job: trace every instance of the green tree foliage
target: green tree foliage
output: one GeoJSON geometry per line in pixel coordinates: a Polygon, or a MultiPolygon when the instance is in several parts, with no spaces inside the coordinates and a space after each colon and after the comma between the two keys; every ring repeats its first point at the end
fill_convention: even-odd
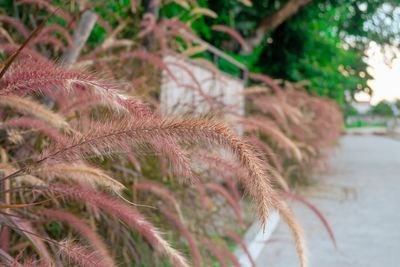
{"type": "Polygon", "coordinates": [[[359,115],[359,114],[358,110],[351,105],[350,104],[346,104],[343,111],[343,116],[346,118],[350,116],[355,116],[359,115]]]}
{"type": "Polygon", "coordinates": [[[395,104],[396,108],[400,111],[400,100],[398,100],[400,99],[396,100],[395,104]]]}
{"type": "MultiPolygon", "coordinates": [[[[394,7],[399,4],[400,0],[314,0],[307,4],[278,27],[265,35],[262,43],[249,54],[243,53],[243,48],[228,34],[212,30],[212,25],[225,25],[237,31],[248,41],[261,21],[292,0],[252,0],[253,6],[248,6],[237,0],[217,0],[213,1],[197,0],[199,6],[211,9],[217,14],[217,18],[202,16],[197,17],[191,14],[182,6],[173,1],[161,7],[159,14],[159,20],[179,16],[181,21],[185,21],[204,39],[225,51],[248,66],[250,71],[266,73],[274,78],[279,78],[295,81],[309,80],[311,85],[306,88],[311,92],[331,97],[344,106],[346,101],[344,92],[349,91],[353,94],[360,90],[371,92],[366,82],[371,78],[366,71],[367,65],[364,60],[364,53],[371,40],[381,45],[395,42],[399,32],[399,20],[395,14],[394,7]]],[[[144,12],[143,8],[138,5],[136,10],[131,9],[131,0],[119,0],[105,1],[95,0],[95,9],[113,28],[123,19],[129,25],[118,35],[128,39],[135,35],[141,29],[137,25],[144,12]]],[[[103,27],[97,24],[88,42],[90,48],[97,46],[107,35],[103,27]]],[[[236,74],[237,70],[222,61],[218,66],[229,73],[236,74]]],[[[8,13],[12,13],[15,8],[11,1],[0,1],[4,3],[3,7],[8,13]]],[[[58,6],[64,1],[56,0],[51,2],[58,6]]],[[[204,53],[200,56],[211,58],[210,54],[204,53]]],[[[29,18],[21,18],[23,22],[29,23],[29,18]]],[[[33,12],[38,12],[38,7],[32,7],[33,12]]],[[[18,11],[22,13],[22,7],[18,7],[18,11]]]]}
{"type": "Polygon", "coordinates": [[[370,112],[368,113],[375,115],[385,116],[390,117],[394,115],[393,108],[392,110],[392,105],[386,101],[380,101],[375,107],[371,108],[370,112]]]}
{"type": "MultiPolygon", "coordinates": [[[[243,55],[238,58],[248,64],[251,71],[267,73],[275,78],[282,78],[294,81],[308,80],[312,83],[309,89],[320,95],[326,95],[341,103],[345,102],[344,92],[349,90],[352,94],[361,90],[371,92],[366,82],[370,77],[366,71],[367,65],[363,59],[365,51],[371,41],[375,41],[379,44],[385,44],[393,42],[397,34],[395,24],[397,19],[393,15],[393,6],[400,1],[361,1],[325,0],[323,1],[313,1],[301,9],[299,13],[291,17],[277,28],[265,36],[264,41],[251,55],[243,55]]],[[[206,19],[207,27],[216,24],[228,25],[238,31],[246,38],[251,35],[252,31],[261,20],[289,1],[285,0],[277,1],[267,0],[253,1],[253,7],[246,7],[242,3],[228,0],[208,1],[208,7],[216,12],[219,16],[216,20],[206,19]]],[[[200,29],[206,39],[217,46],[234,53],[238,53],[241,49],[236,41],[232,44],[231,38],[227,34],[213,32],[210,36],[208,27],[200,29]]]]}
{"type": "Polygon", "coordinates": [[[288,22],[280,26],[276,31],[272,32],[264,48],[256,65],[261,71],[269,74],[274,77],[282,78],[295,81],[310,80],[313,89],[320,95],[325,95],[335,99],[340,103],[345,102],[344,93],[347,89],[353,92],[368,87],[366,82],[369,77],[365,72],[367,65],[363,62],[361,54],[349,47],[345,47],[343,42],[340,38],[338,30],[341,21],[336,21],[334,17],[340,17],[343,8],[328,10],[318,15],[316,12],[320,10],[311,8],[303,11],[300,15],[295,17],[288,22]],[[280,62],[276,65],[272,62],[280,62]]]}

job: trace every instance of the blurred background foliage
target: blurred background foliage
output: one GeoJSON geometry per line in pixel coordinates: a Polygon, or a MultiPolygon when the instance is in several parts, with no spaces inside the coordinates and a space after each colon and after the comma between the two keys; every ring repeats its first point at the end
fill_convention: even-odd
{"type": "Polygon", "coordinates": [[[369,112],[370,114],[375,115],[390,117],[394,116],[394,112],[391,104],[386,101],[380,101],[376,106],[372,107],[370,111],[369,112]]]}
{"type": "MultiPolygon", "coordinates": [[[[312,96],[316,94],[330,97],[346,107],[346,91],[368,90],[366,64],[362,58],[369,41],[381,38],[372,27],[370,35],[356,35],[354,26],[348,26],[349,20],[356,19],[358,27],[363,27],[374,15],[380,4],[371,11],[366,8],[361,19],[357,20],[349,2],[312,1],[307,0],[269,1],[253,1],[252,7],[244,0],[192,1],[164,0],[151,18],[160,23],[166,18],[189,25],[200,38],[221,49],[247,66],[252,73],[264,73],[285,82],[274,83],[275,93],[264,87],[252,100],[254,108],[243,124],[247,127],[250,140],[268,155],[279,155],[272,163],[276,169],[268,168],[283,188],[296,183],[306,184],[312,170],[317,167],[326,155],[324,150],[337,141],[342,127],[341,114],[331,100],[312,96]],[[263,22],[287,3],[304,2],[304,6],[273,27],[263,25],[262,36],[256,40],[263,22]],[[226,33],[216,30],[215,25],[226,26],[242,35],[244,43],[226,33]],[[312,97],[305,92],[291,89],[304,84],[312,97]],[[301,85],[285,81],[302,82],[301,85]],[[249,49],[245,49],[243,43],[248,44],[249,49]],[[186,9],[183,3],[191,6],[186,9]],[[281,95],[285,91],[285,98],[281,95]]],[[[77,22],[86,9],[94,10],[100,16],[82,54],[82,60],[94,61],[98,58],[112,57],[112,61],[98,62],[99,74],[103,70],[117,80],[135,82],[144,77],[143,87],[149,88],[147,100],[157,107],[157,80],[160,76],[160,70],[145,61],[152,56],[158,59],[165,55],[162,50],[145,52],[147,34],[142,39],[139,32],[143,32],[144,13],[149,12],[149,3],[155,3],[154,10],[161,1],[144,0],[96,1],[71,1],[66,6],[62,0],[48,1],[54,6],[62,6],[77,22]],[[111,41],[130,41],[128,46],[103,49],[107,40],[111,41]],[[145,54],[145,60],[128,61],[125,50],[145,54]]],[[[173,171],[169,172],[169,161],[162,156],[141,155],[139,151],[140,160],[122,160],[115,166],[111,160],[92,160],[88,163],[97,165],[121,178],[128,188],[136,187],[137,177],[157,182],[174,192],[185,208],[184,212],[190,220],[187,224],[197,237],[210,233],[207,220],[213,217],[209,215],[224,210],[217,207],[200,211],[202,203],[192,201],[198,193],[187,189],[190,185],[172,184],[173,171]],[[135,177],[133,182],[129,176],[135,177]]],[[[30,29],[36,28],[38,23],[49,14],[36,4],[45,0],[32,0],[36,5],[18,5],[18,1],[0,0],[2,12],[16,18],[30,29]]],[[[62,52],[56,47],[40,42],[36,47],[46,58],[61,58],[62,52]]],[[[126,196],[140,203],[158,204],[158,198],[151,198],[148,193],[138,197],[130,190],[126,196]]],[[[160,227],[167,226],[161,215],[143,207],[143,213],[160,227]]],[[[143,256],[142,262],[152,261],[148,246],[141,247],[142,241],[136,239],[136,235],[122,232],[124,236],[133,236],[143,256]]],[[[53,223],[46,230],[51,234],[51,238],[60,239],[63,232],[70,232],[53,223]]],[[[218,68],[237,76],[239,71],[220,58],[218,62],[218,68]]],[[[178,38],[170,44],[180,52],[190,50],[186,42],[178,38]]],[[[47,21],[49,25],[56,23],[73,32],[70,24],[58,16],[47,21]]],[[[96,109],[87,114],[89,119],[97,121],[106,111],[96,109]]],[[[106,221],[98,230],[106,236],[115,229],[106,221]]],[[[10,31],[16,43],[23,43],[24,37],[10,31]]],[[[188,247],[180,239],[171,237],[179,247],[188,247]]],[[[214,61],[211,54],[204,52],[196,55],[214,61]]],[[[214,176],[208,173],[199,173],[211,182],[214,176]]],[[[80,113],[75,113],[70,120],[80,120],[80,113]]],[[[264,82],[271,86],[270,78],[264,75],[264,82]]],[[[134,86],[135,95],[142,95],[141,91],[134,86]]],[[[83,209],[79,206],[71,206],[72,211],[83,209]]],[[[358,9],[362,3],[354,2],[358,9]]],[[[222,216],[226,221],[231,219],[227,216],[222,216]]],[[[124,238],[115,238],[124,243],[124,238]]],[[[82,212],[83,218],[88,212],[82,212]]],[[[118,248],[116,254],[121,257],[118,248]]],[[[126,262],[132,261],[128,256],[126,262]]],[[[391,37],[386,33],[385,38],[391,37]]]]}
{"type": "MultiPolygon", "coordinates": [[[[249,71],[265,73],[277,79],[283,79],[296,82],[306,80],[310,82],[306,87],[310,92],[333,98],[344,108],[347,101],[345,91],[349,91],[351,96],[361,90],[372,93],[366,81],[372,78],[368,74],[365,53],[371,41],[381,45],[396,44],[398,31],[397,20],[393,13],[393,9],[400,1],[396,0],[381,1],[339,0],[301,0],[306,3],[295,13],[278,26],[265,34],[260,44],[244,54],[238,42],[225,33],[211,30],[213,25],[225,25],[235,30],[243,36],[245,40],[253,35],[256,28],[268,16],[293,0],[263,0],[253,1],[252,6],[245,5],[246,1],[228,0],[209,1],[197,0],[200,7],[208,8],[217,14],[217,18],[193,15],[175,1],[161,5],[158,16],[160,20],[179,16],[181,21],[185,21],[200,37],[226,52],[249,67],[249,71]],[[389,24],[393,27],[384,27],[389,24]]],[[[123,20],[133,27],[125,27],[120,34],[124,38],[132,37],[140,30],[137,26],[144,12],[144,5],[148,0],[137,1],[137,9],[132,9],[130,0],[97,1],[91,1],[94,8],[110,26],[115,27],[123,20]]],[[[100,44],[106,36],[106,31],[98,24],[91,34],[88,45],[93,48],[100,44]]],[[[15,9],[22,9],[26,6],[16,6],[15,1],[1,0],[1,5],[4,13],[15,13],[15,9]]],[[[237,74],[239,71],[221,59],[218,67],[232,74],[237,74]]],[[[71,9],[78,9],[79,1],[72,1],[71,9]]],[[[64,0],[51,1],[55,6],[61,6],[64,0]]],[[[204,52],[201,56],[212,59],[208,52],[204,52]]],[[[53,18],[47,23],[51,23],[61,18],[53,18]]],[[[22,18],[23,21],[29,22],[29,18],[22,18]]]]}
{"type": "MultiPolygon", "coordinates": [[[[309,80],[312,86],[306,87],[310,90],[315,90],[317,94],[331,97],[344,107],[345,97],[345,91],[349,91],[353,94],[360,90],[371,92],[366,82],[371,78],[366,71],[367,67],[364,56],[369,43],[373,41],[382,45],[395,42],[397,31],[394,26],[393,31],[383,30],[378,26],[382,20],[393,20],[391,10],[400,1],[344,1],[324,0],[322,1],[313,1],[287,20],[277,28],[265,36],[263,41],[251,56],[245,56],[239,57],[250,66],[251,71],[267,73],[273,77],[296,81],[309,80]],[[385,11],[381,7],[385,5],[385,11]]],[[[268,0],[254,1],[252,7],[247,7],[240,3],[227,0],[209,2],[210,8],[218,14],[218,19],[208,21],[233,27],[244,36],[248,35],[259,21],[288,1],[274,1],[268,0]]],[[[204,36],[209,41],[219,47],[230,37],[217,34],[209,35],[206,28],[204,36]]]]}

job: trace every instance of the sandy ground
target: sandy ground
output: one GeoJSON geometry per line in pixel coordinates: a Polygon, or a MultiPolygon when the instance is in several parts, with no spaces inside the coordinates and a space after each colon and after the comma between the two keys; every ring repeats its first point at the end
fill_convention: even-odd
{"type": "MultiPolygon", "coordinates": [[[[327,233],[318,219],[309,209],[298,203],[293,203],[293,208],[306,233],[308,248],[309,266],[314,267],[359,267],[395,267],[400,266],[400,141],[381,136],[367,135],[346,135],[341,140],[341,147],[337,149],[330,161],[331,168],[318,175],[318,183],[300,193],[319,209],[324,215],[331,225],[338,243],[338,249],[335,249],[327,233]]],[[[286,267],[299,266],[299,262],[292,242],[292,238],[286,225],[281,222],[269,240],[256,260],[257,266],[278,267],[286,267]]]]}

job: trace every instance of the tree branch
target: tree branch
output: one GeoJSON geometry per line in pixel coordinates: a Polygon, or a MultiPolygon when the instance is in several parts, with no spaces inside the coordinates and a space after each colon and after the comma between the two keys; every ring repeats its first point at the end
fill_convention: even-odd
{"type": "Polygon", "coordinates": [[[251,53],[255,50],[254,49],[258,47],[263,40],[266,34],[271,31],[275,29],[284,22],[292,16],[298,13],[300,9],[312,2],[312,0],[288,0],[283,6],[266,17],[265,17],[260,21],[252,35],[245,39],[250,49],[247,51],[242,51],[246,54],[251,53]]]}

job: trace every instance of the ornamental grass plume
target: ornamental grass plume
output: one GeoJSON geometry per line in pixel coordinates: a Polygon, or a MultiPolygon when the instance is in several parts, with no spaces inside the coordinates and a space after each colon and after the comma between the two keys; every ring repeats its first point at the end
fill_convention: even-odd
{"type": "Polygon", "coordinates": [[[4,224],[11,228],[21,232],[22,235],[31,243],[33,248],[37,251],[40,256],[41,262],[47,266],[51,266],[54,264],[54,260],[51,256],[49,251],[45,244],[44,240],[35,230],[30,223],[25,220],[21,221],[14,217],[19,217],[15,213],[8,209],[8,215],[5,219],[4,224]]]}
{"type": "Polygon", "coordinates": [[[45,107],[34,101],[28,98],[24,98],[11,95],[6,96],[2,96],[0,99],[0,105],[7,106],[18,112],[20,112],[26,115],[32,116],[55,128],[60,130],[64,130],[68,132],[70,128],[68,124],[63,117],[55,113],[50,111],[45,107]]]}
{"type": "Polygon", "coordinates": [[[242,46],[244,50],[248,50],[249,48],[246,42],[242,36],[236,31],[235,30],[224,25],[214,25],[213,27],[212,25],[212,30],[221,32],[225,33],[229,35],[233,38],[242,46]]]}
{"type": "Polygon", "coordinates": [[[0,15],[0,21],[4,22],[13,26],[18,32],[22,34],[25,38],[29,36],[29,34],[28,30],[25,26],[24,24],[23,24],[18,20],[12,17],[10,17],[6,15],[0,15]]]}
{"type": "Polygon", "coordinates": [[[161,208],[160,210],[161,214],[162,214],[174,223],[179,230],[186,239],[188,241],[188,245],[191,252],[193,261],[193,265],[198,267],[202,266],[202,264],[201,255],[195,240],[193,236],[190,232],[185,226],[181,220],[172,213],[166,209],[165,208],[161,208]]]}
{"type": "Polygon", "coordinates": [[[5,128],[11,128],[28,129],[34,131],[36,130],[40,132],[44,135],[48,137],[55,142],[61,143],[61,144],[65,141],[67,137],[62,134],[58,129],[56,129],[50,125],[40,120],[32,118],[25,116],[21,116],[23,117],[9,119],[2,124],[5,128]]]}
{"type": "Polygon", "coordinates": [[[232,175],[232,173],[226,172],[223,163],[219,165],[221,157],[202,154],[199,155],[195,157],[199,159],[199,161],[204,162],[209,170],[214,173],[221,177],[225,185],[229,190],[229,194],[231,194],[235,201],[239,202],[241,199],[240,192],[238,191],[237,184],[237,179],[235,179],[232,175]]]}
{"type": "Polygon", "coordinates": [[[220,265],[222,267],[227,267],[227,265],[224,259],[224,257],[222,253],[217,249],[209,239],[203,237],[202,242],[212,254],[216,259],[220,265]]]}
{"type": "Polygon", "coordinates": [[[295,218],[294,214],[292,212],[285,202],[284,202],[276,197],[275,201],[274,202],[274,206],[279,213],[282,218],[283,221],[287,224],[291,231],[294,238],[297,250],[297,253],[299,257],[301,267],[303,267],[307,266],[307,254],[305,241],[303,231],[301,227],[295,218]]]}
{"type": "Polygon", "coordinates": [[[85,183],[92,186],[98,185],[114,192],[120,194],[125,187],[123,184],[106,174],[103,170],[81,163],[66,164],[64,163],[53,164],[45,165],[38,169],[33,172],[41,177],[48,179],[53,179],[57,177],[66,180],[73,180],[73,181],[85,183]]]}
{"type": "Polygon", "coordinates": [[[73,263],[79,266],[90,267],[106,267],[110,265],[95,252],[90,250],[86,247],[79,245],[70,240],[67,239],[59,242],[59,249],[58,253],[62,256],[66,258],[69,265],[73,263]]]}
{"type": "MultiPolygon", "coordinates": [[[[292,213],[279,196],[279,189],[289,193],[290,185],[289,180],[296,181],[289,173],[300,175],[315,162],[339,135],[340,112],[332,102],[308,95],[295,84],[289,90],[280,82],[262,74],[250,74],[250,78],[265,83],[256,90],[246,90],[245,95],[248,99],[249,113],[247,117],[234,114],[232,107],[221,108],[220,102],[207,94],[204,84],[215,79],[221,81],[222,75],[216,66],[204,59],[196,59],[209,68],[213,75],[200,80],[191,69],[164,56],[185,57],[176,51],[196,52],[188,33],[195,36],[190,24],[201,16],[216,16],[211,11],[200,7],[195,0],[175,2],[188,9],[185,15],[158,22],[149,14],[141,24],[144,29],[128,39],[125,32],[132,21],[121,18],[120,24],[114,29],[102,18],[99,22],[109,35],[94,48],[89,45],[85,54],[68,70],[38,53],[34,49],[46,50],[46,56],[55,57],[61,55],[54,52],[57,47],[72,46],[70,33],[79,14],[58,13],[67,23],[66,27],[51,24],[44,26],[12,63],[0,80],[0,148],[2,159],[0,168],[8,185],[4,190],[10,198],[7,204],[45,201],[40,208],[33,206],[2,213],[0,219],[9,223],[9,236],[2,227],[0,235],[2,246],[0,261],[15,258],[25,263],[37,261],[50,266],[54,261],[61,265],[106,266],[130,265],[163,264],[167,261],[174,266],[203,265],[210,251],[222,266],[239,263],[227,249],[219,226],[212,221],[219,212],[218,208],[209,208],[221,204],[217,196],[222,196],[235,212],[228,212],[232,230],[239,226],[236,219],[242,220],[240,201],[247,201],[241,189],[252,199],[264,229],[270,210],[277,210],[293,232],[302,266],[306,264],[305,247],[301,230],[292,213]],[[171,78],[179,86],[197,92],[217,118],[158,116],[159,76],[161,72],[171,78]],[[243,137],[236,136],[225,124],[229,121],[222,119],[228,113],[232,120],[240,120],[246,131],[243,137]],[[140,45],[144,36],[152,33],[159,39],[152,51],[143,51],[140,45]],[[176,75],[175,68],[189,77],[192,82],[184,84],[176,75]],[[29,249],[23,250],[19,259],[15,248],[27,243],[26,238],[31,242],[29,249]],[[233,156],[228,159],[215,153],[221,146],[233,156]],[[18,130],[16,135],[24,142],[14,143],[9,133],[18,130]],[[169,240],[179,241],[184,238],[189,246],[170,244],[169,240]],[[79,242],[68,239],[71,233],[80,235],[79,242]],[[151,104],[145,104],[133,95],[141,95],[151,104]],[[108,79],[99,79],[99,74],[106,71],[108,79]],[[129,87],[116,82],[114,78],[126,81],[129,87]],[[79,65],[85,65],[91,72],[80,70],[79,65]],[[195,168],[198,164],[206,166],[206,171],[195,168]],[[181,20],[185,16],[192,20],[187,23],[181,20]],[[17,224],[20,219],[27,224],[17,224]],[[186,177],[190,183],[182,183],[186,177]],[[53,253],[60,250],[61,256],[53,253]]],[[[6,38],[16,38],[14,44],[0,44],[0,52],[12,54],[20,48],[15,43],[29,32],[29,27],[0,14],[0,20],[12,27],[5,28],[11,33],[6,38]]],[[[45,10],[55,10],[52,5],[42,0],[21,0],[18,5],[34,5],[45,10]]],[[[213,29],[228,34],[240,41],[240,36],[219,24],[213,29]]],[[[225,233],[249,252],[240,238],[231,231],[225,233]]],[[[81,2],[78,10],[92,8],[81,2]]],[[[40,22],[44,20],[32,14],[40,22]]],[[[172,1],[162,1],[161,5],[172,1]]]]}
{"type": "Polygon", "coordinates": [[[240,245],[243,250],[247,255],[249,259],[252,266],[252,267],[256,267],[256,264],[251,254],[246,245],[239,235],[237,234],[233,231],[227,228],[224,228],[224,233],[230,238],[240,245]]]}
{"type": "Polygon", "coordinates": [[[167,257],[175,266],[180,266],[185,267],[189,266],[186,259],[166,241],[162,237],[159,231],[140,214],[138,210],[123,203],[114,198],[102,193],[89,190],[84,190],[78,187],[62,186],[63,187],[53,188],[54,191],[60,192],[66,197],[73,200],[85,202],[105,211],[106,212],[119,218],[139,232],[153,247],[156,250],[167,257]]]}
{"type": "Polygon", "coordinates": [[[241,208],[239,202],[232,197],[226,189],[222,186],[216,183],[212,183],[210,182],[205,184],[206,187],[212,190],[216,193],[219,194],[225,198],[230,206],[231,206],[237,217],[239,221],[242,225],[244,225],[243,216],[242,218],[241,208]]]}
{"type": "Polygon", "coordinates": [[[53,37],[55,37],[51,35],[55,33],[53,32],[56,32],[62,36],[66,41],[68,45],[69,46],[73,48],[75,47],[74,43],[71,36],[67,30],[63,27],[61,25],[55,24],[50,24],[45,26],[41,29],[41,30],[37,38],[53,37]]]}
{"type": "Polygon", "coordinates": [[[231,262],[233,266],[237,267],[241,267],[241,265],[236,257],[230,250],[225,243],[224,245],[223,243],[222,248],[222,253],[225,257],[226,258],[231,262]]]}
{"type": "MultiPolygon", "coordinates": [[[[26,4],[31,5],[37,5],[51,13],[58,8],[43,0],[21,0],[16,3],[18,5],[22,5],[26,4]]],[[[63,18],[72,28],[75,28],[75,23],[73,19],[70,15],[70,14],[64,11],[59,9],[57,12],[57,16],[59,16],[63,18]]]]}
{"type": "Polygon", "coordinates": [[[65,222],[69,224],[76,230],[84,237],[85,237],[92,247],[98,253],[102,260],[105,265],[111,267],[116,266],[115,262],[111,257],[108,249],[102,240],[100,236],[89,227],[81,220],[74,215],[69,212],[58,210],[47,209],[43,209],[39,211],[39,215],[40,214],[53,219],[59,222],[65,222]]]}
{"type": "Polygon", "coordinates": [[[157,195],[158,196],[171,204],[174,208],[181,220],[183,220],[183,217],[181,209],[177,199],[174,196],[164,185],[154,182],[149,181],[145,181],[143,182],[139,182],[134,184],[133,186],[133,190],[146,191],[152,192],[152,193],[157,195]]]}
{"type": "Polygon", "coordinates": [[[101,101],[105,104],[116,109],[118,111],[125,111],[134,116],[147,116],[149,112],[147,107],[134,99],[127,97],[120,93],[116,86],[109,82],[103,81],[99,81],[95,76],[72,70],[67,70],[61,67],[48,62],[40,61],[30,61],[18,62],[13,64],[0,81],[0,96],[5,96],[33,94],[52,92],[55,87],[69,95],[83,91],[88,94],[92,94],[96,97],[101,97],[101,101]]]}
{"type": "Polygon", "coordinates": [[[228,128],[221,122],[215,122],[205,119],[165,119],[161,120],[153,119],[132,120],[128,119],[110,123],[110,124],[96,129],[92,129],[85,134],[77,138],[71,138],[66,141],[67,145],[60,146],[59,144],[55,144],[44,151],[33,166],[40,164],[51,162],[69,161],[84,158],[89,155],[109,155],[113,153],[112,147],[120,147],[121,143],[125,143],[129,142],[133,145],[139,145],[144,142],[157,142],[161,144],[170,138],[186,143],[201,142],[199,141],[215,143],[224,147],[232,152],[236,157],[241,166],[246,170],[252,183],[247,183],[246,190],[256,203],[259,216],[264,226],[269,213],[269,208],[272,202],[269,196],[273,193],[273,188],[269,185],[270,179],[265,173],[259,158],[255,156],[249,145],[241,140],[228,128]]]}

